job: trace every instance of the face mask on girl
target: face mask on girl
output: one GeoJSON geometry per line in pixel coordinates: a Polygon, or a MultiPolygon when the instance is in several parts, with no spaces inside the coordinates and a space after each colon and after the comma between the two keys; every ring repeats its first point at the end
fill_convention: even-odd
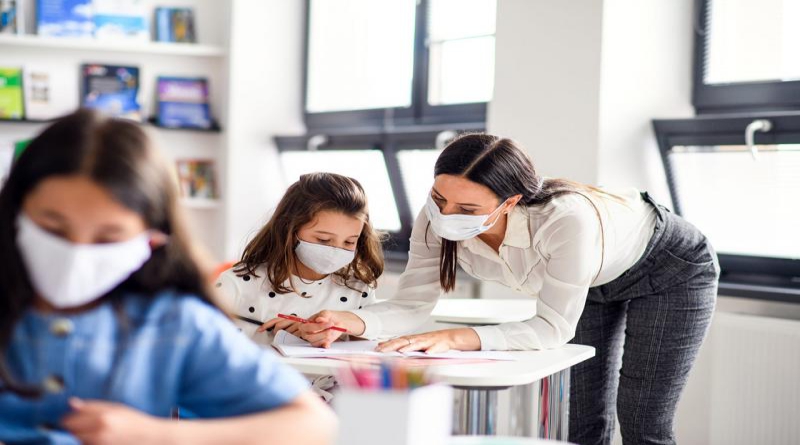
{"type": "Polygon", "coordinates": [[[16,241],[33,286],[37,293],[56,308],[71,308],[86,304],[104,295],[124,281],[151,257],[149,234],[145,232],[129,240],[114,243],[100,244],[74,244],[48,232],[40,227],[21,212],[17,219],[17,234],[16,241]]]}
{"type": "Polygon", "coordinates": [[[446,215],[442,214],[438,206],[429,194],[425,209],[431,225],[431,227],[435,234],[445,239],[453,241],[460,241],[473,238],[490,229],[497,221],[497,220],[488,225],[484,224],[502,208],[502,204],[489,214],[485,215],[466,215],[458,214],[446,215]]]}
{"type": "Polygon", "coordinates": [[[295,248],[295,252],[299,260],[305,265],[316,272],[322,274],[330,274],[346,266],[352,262],[355,256],[355,251],[297,240],[299,241],[295,248]]]}

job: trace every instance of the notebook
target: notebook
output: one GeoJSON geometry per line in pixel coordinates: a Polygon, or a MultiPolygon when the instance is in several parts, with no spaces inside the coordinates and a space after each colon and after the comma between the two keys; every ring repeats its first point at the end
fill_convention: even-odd
{"type": "Polygon", "coordinates": [[[378,342],[365,340],[345,341],[336,342],[329,348],[320,348],[311,346],[308,342],[282,330],[275,335],[272,343],[273,347],[285,357],[305,358],[313,357],[324,358],[333,358],[349,356],[406,357],[440,359],[482,359],[487,360],[510,361],[516,360],[515,355],[502,351],[451,351],[440,353],[429,353],[416,351],[403,353],[397,352],[375,352],[378,342]]]}

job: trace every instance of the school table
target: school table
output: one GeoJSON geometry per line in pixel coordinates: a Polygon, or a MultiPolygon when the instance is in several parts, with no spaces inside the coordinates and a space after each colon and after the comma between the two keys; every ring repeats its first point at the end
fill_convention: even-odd
{"type": "MultiPolygon", "coordinates": [[[[449,364],[443,360],[427,366],[431,379],[454,386],[454,435],[507,435],[566,440],[568,432],[569,371],[571,366],[591,358],[596,353],[592,347],[568,344],[560,348],[541,351],[514,351],[517,361],[498,361],[463,364],[449,364]],[[502,411],[508,414],[502,419],[497,414],[502,411]]],[[[337,368],[348,367],[349,363],[343,360],[320,358],[294,358],[280,357],[283,361],[302,373],[310,376],[335,374],[337,368]]]]}

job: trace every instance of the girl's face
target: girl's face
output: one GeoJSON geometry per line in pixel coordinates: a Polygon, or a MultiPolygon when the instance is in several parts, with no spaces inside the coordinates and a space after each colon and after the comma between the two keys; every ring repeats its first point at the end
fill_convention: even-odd
{"type": "Polygon", "coordinates": [[[356,247],[358,239],[363,229],[364,223],[361,219],[338,212],[325,210],[317,213],[314,219],[301,227],[297,233],[297,237],[301,240],[309,243],[326,245],[353,251],[356,247]]]}
{"type": "Polygon", "coordinates": [[[26,215],[41,228],[74,244],[98,244],[119,242],[129,240],[145,231],[147,227],[142,217],[137,213],[117,202],[108,191],[87,177],[78,175],[54,176],[42,181],[25,197],[22,208],[26,215]]]}

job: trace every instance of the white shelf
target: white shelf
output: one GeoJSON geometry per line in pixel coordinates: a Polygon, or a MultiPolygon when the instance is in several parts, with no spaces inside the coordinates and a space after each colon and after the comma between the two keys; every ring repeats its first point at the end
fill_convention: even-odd
{"type": "Polygon", "coordinates": [[[216,209],[220,207],[220,201],[217,199],[188,198],[181,198],[181,203],[186,207],[192,209],[204,209],[208,210],[212,209],[216,209]]]}
{"type": "Polygon", "coordinates": [[[226,50],[223,46],[185,43],[150,42],[145,43],[120,41],[106,41],[87,38],[83,39],[77,38],[51,38],[34,35],[0,35],[0,46],[12,46],[34,48],[91,51],[101,51],[151,54],[200,57],[222,57],[226,55],[226,50]]]}

